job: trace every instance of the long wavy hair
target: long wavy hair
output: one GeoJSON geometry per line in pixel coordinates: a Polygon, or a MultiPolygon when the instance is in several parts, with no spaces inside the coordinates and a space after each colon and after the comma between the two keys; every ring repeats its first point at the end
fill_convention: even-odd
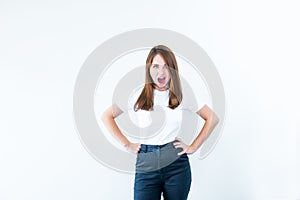
{"type": "Polygon", "coordinates": [[[146,60],[145,84],[143,89],[134,106],[134,110],[136,111],[140,109],[143,110],[153,110],[154,101],[153,90],[154,86],[154,82],[150,74],[150,68],[154,58],[158,53],[163,57],[170,75],[170,81],[168,82],[169,94],[169,103],[168,108],[174,109],[179,106],[182,100],[182,91],[180,79],[179,75],[177,62],[174,53],[167,47],[163,45],[154,46],[150,51],[146,60]]]}

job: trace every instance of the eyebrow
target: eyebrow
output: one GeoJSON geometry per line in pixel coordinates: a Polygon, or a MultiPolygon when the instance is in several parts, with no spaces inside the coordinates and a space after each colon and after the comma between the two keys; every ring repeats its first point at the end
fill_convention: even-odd
{"type": "MultiPolygon", "coordinates": [[[[161,64],[156,63],[152,63],[151,65],[159,66],[162,66],[160,65],[161,64]]],[[[166,62],[164,65],[161,65],[163,66],[167,66],[166,62]]]]}

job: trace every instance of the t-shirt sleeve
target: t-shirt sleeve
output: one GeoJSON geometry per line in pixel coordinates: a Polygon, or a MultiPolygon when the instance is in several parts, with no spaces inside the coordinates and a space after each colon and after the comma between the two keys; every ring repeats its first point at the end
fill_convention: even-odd
{"type": "Polygon", "coordinates": [[[135,89],[126,91],[119,91],[115,92],[115,93],[112,99],[112,104],[116,106],[124,112],[126,112],[134,110],[134,105],[136,102],[142,90],[140,87],[135,89]]]}
{"type": "Polygon", "coordinates": [[[187,110],[194,113],[198,111],[206,105],[210,106],[211,102],[210,104],[209,96],[208,92],[204,90],[202,90],[198,88],[184,87],[182,93],[183,94],[182,105],[183,109],[187,110]]]}

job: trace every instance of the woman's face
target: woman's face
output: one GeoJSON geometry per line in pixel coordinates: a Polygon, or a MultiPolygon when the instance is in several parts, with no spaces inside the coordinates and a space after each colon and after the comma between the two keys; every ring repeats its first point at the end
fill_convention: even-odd
{"type": "Polygon", "coordinates": [[[169,89],[168,88],[168,84],[170,80],[170,74],[168,68],[168,67],[165,62],[163,57],[159,54],[158,54],[154,56],[150,69],[150,75],[154,83],[156,89],[161,91],[169,89]]]}

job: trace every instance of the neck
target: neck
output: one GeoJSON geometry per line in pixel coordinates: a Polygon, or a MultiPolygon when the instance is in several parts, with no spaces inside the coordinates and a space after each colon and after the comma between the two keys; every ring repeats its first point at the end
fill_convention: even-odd
{"type": "Polygon", "coordinates": [[[159,91],[165,91],[169,89],[168,86],[163,87],[159,87],[156,85],[154,85],[154,89],[158,90],[159,91]]]}

